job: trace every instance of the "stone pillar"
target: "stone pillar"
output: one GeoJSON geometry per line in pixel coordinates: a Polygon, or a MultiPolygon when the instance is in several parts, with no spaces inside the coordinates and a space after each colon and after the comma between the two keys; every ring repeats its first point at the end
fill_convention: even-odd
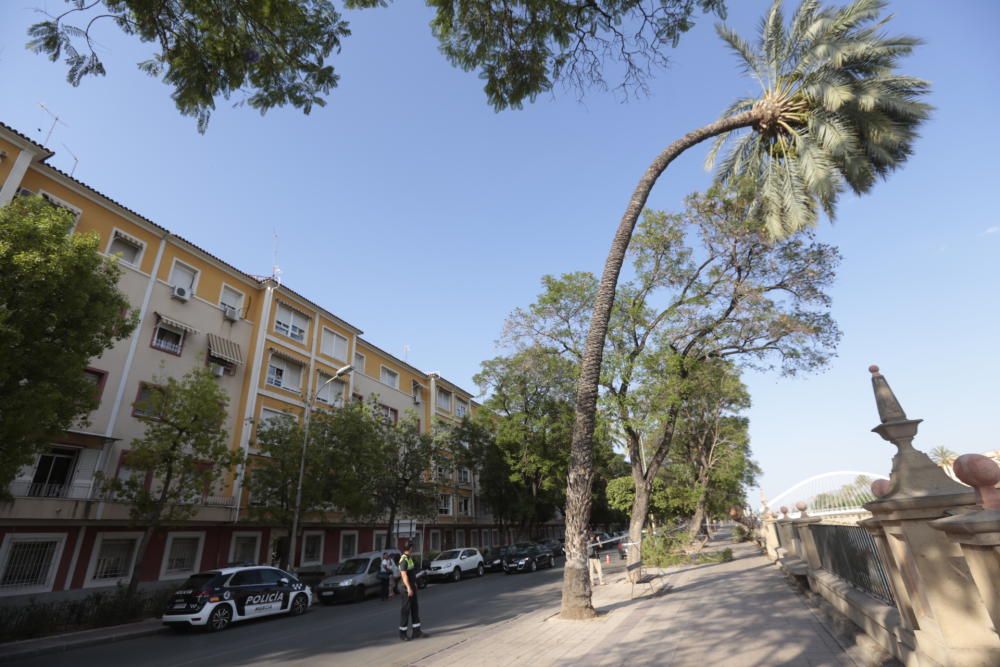
{"type": "Polygon", "coordinates": [[[768,511],[763,518],[762,533],[763,531],[765,550],[768,558],[772,561],[778,560],[778,550],[779,546],[776,521],[774,514],[768,511]]]}
{"type": "Polygon", "coordinates": [[[872,382],[881,423],[872,430],[897,448],[886,494],[864,506],[874,515],[866,524],[870,530],[876,526],[884,531],[887,565],[899,574],[892,579],[902,585],[901,597],[905,597],[910,607],[918,661],[922,665],[948,667],[983,666],[1000,664],[990,656],[998,639],[985,608],[978,600],[970,572],[959,547],[938,530],[931,527],[930,522],[970,508],[976,500],[972,491],[951,479],[925,454],[911,446],[921,420],[908,418],[877,366],[871,366],[872,382]]]}
{"type": "Polygon", "coordinates": [[[987,457],[976,454],[966,454],[955,460],[954,469],[958,478],[975,489],[978,507],[972,512],[936,520],[930,525],[944,532],[951,541],[960,546],[966,563],[979,594],[979,598],[989,614],[997,637],[992,664],[1000,666],[1000,491],[996,488],[1000,481],[1000,466],[987,457]]]}
{"type": "Polygon", "coordinates": [[[792,522],[797,535],[802,557],[808,566],[810,573],[822,568],[822,564],[812,531],[810,526],[822,522],[821,518],[809,516],[806,512],[807,504],[801,501],[796,504],[796,508],[800,511],[800,517],[792,522]]]}

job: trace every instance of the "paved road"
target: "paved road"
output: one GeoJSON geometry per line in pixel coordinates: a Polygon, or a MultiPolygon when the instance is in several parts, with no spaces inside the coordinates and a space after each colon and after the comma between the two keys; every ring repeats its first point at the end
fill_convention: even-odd
{"type": "Polygon", "coordinates": [[[384,603],[374,598],[362,603],[315,607],[298,619],[281,616],[236,624],[222,633],[159,634],[154,636],[7,663],[7,667],[79,667],[95,665],[102,667],[235,667],[239,665],[406,665],[462,642],[474,642],[491,632],[489,625],[504,622],[547,605],[558,605],[562,572],[562,558],[555,569],[511,576],[492,574],[455,583],[432,584],[419,593],[423,627],[432,637],[404,643],[397,640],[399,598],[384,603]]]}

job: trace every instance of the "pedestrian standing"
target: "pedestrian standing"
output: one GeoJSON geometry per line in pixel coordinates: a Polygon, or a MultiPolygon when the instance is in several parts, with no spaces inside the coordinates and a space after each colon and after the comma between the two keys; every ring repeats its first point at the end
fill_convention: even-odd
{"type": "Polygon", "coordinates": [[[385,601],[389,599],[389,593],[392,574],[392,563],[390,558],[388,552],[383,552],[379,570],[377,576],[379,581],[381,594],[381,600],[385,601]]]}
{"type": "Polygon", "coordinates": [[[411,638],[406,633],[412,622],[412,639],[429,636],[422,632],[419,611],[416,576],[416,567],[410,555],[412,548],[412,543],[407,543],[404,547],[398,566],[404,587],[400,616],[399,631],[401,641],[407,641],[411,638]]]}
{"type": "Polygon", "coordinates": [[[595,534],[591,536],[592,542],[589,549],[589,573],[591,581],[591,585],[594,585],[595,574],[599,585],[604,585],[603,576],[603,570],[599,551],[600,541],[598,536],[595,534]]]}

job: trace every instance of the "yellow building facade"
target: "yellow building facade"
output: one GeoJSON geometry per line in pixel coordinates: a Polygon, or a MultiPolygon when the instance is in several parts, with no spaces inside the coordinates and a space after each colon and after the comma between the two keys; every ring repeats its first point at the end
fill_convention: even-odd
{"type": "MultiPolygon", "coordinates": [[[[122,270],[119,286],[140,316],[134,333],[88,365],[102,400],[85,425],[61,435],[17,476],[10,489],[15,501],[0,507],[0,582],[0,596],[17,596],[114,586],[126,580],[135,562],[139,531],[129,523],[128,507],[98,494],[98,476],[119,477],[134,474],[128,465],[129,445],[145,428],[134,404],[163,376],[179,377],[195,367],[210,367],[229,398],[227,426],[232,447],[252,459],[255,425],[286,414],[301,419],[309,399],[316,408],[334,408],[347,400],[375,399],[388,420],[397,421],[411,415],[427,431],[438,421],[455,421],[476,408],[471,393],[435,374],[422,371],[365,340],[359,328],[273,279],[250,275],[46,163],[53,153],[10,127],[0,124],[0,207],[21,195],[35,194],[70,210],[77,219],[72,233],[98,235],[100,252],[117,257],[122,270]]],[[[287,535],[284,528],[253,522],[243,466],[205,493],[194,517],[182,525],[170,526],[156,536],[140,569],[143,582],[167,581],[230,562],[269,562],[287,535]]],[[[490,517],[477,508],[473,472],[449,469],[448,476],[440,476],[439,515],[418,521],[407,517],[405,536],[438,548],[496,543],[490,517]]],[[[353,554],[384,547],[386,526],[354,524],[334,513],[304,517],[304,531],[296,561],[299,566],[323,568],[353,554]]]]}

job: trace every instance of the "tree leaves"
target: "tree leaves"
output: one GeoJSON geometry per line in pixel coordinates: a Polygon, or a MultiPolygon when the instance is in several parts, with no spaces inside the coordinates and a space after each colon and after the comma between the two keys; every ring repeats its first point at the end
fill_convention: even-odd
{"type": "Polygon", "coordinates": [[[0,209],[0,449],[0,494],[4,493],[20,467],[27,464],[40,446],[98,406],[93,383],[84,374],[89,362],[130,334],[137,322],[127,299],[118,289],[119,267],[98,253],[96,235],[69,234],[74,222],[72,213],[37,196],[19,197],[0,209]]]}

